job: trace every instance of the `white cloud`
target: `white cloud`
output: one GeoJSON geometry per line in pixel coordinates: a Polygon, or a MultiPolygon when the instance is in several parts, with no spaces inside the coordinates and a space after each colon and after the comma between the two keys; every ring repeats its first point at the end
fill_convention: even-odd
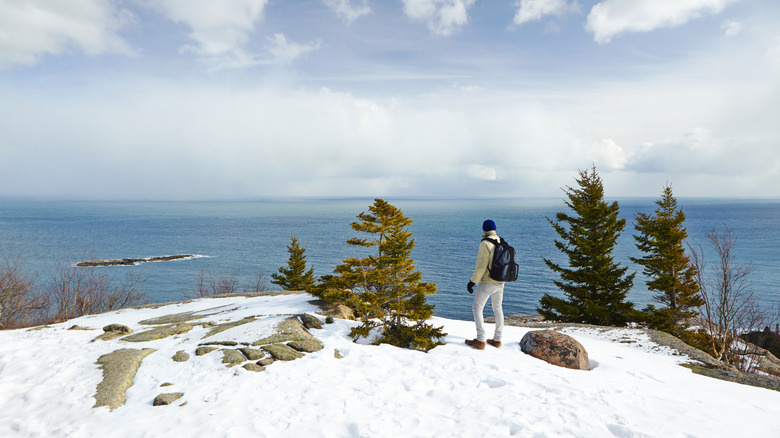
{"type": "Polygon", "coordinates": [[[372,11],[368,4],[368,0],[323,0],[325,4],[346,21],[349,23],[353,22],[364,15],[370,14],[372,11]]]}
{"type": "Polygon", "coordinates": [[[132,20],[132,15],[127,11],[117,7],[115,2],[100,0],[73,0],[63,1],[29,0],[24,1],[0,0],[0,68],[16,65],[34,66],[45,54],[58,55],[75,49],[89,55],[97,55],[105,53],[134,54],[133,50],[118,33],[127,22],[132,20]]]}
{"type": "Polygon", "coordinates": [[[725,20],[720,28],[724,29],[725,33],[724,33],[726,37],[732,37],[737,35],[742,31],[742,26],[739,22],[731,20],[725,20]]]}
{"type": "Polygon", "coordinates": [[[434,34],[444,36],[449,35],[468,23],[468,9],[475,4],[477,0],[403,0],[405,14],[410,18],[416,20],[423,20],[427,22],[429,30],[434,34]]]}
{"type": "Polygon", "coordinates": [[[190,29],[189,36],[196,44],[183,46],[182,51],[194,53],[200,57],[220,59],[224,62],[225,57],[234,57],[238,60],[249,57],[245,52],[244,47],[254,29],[256,22],[261,19],[268,0],[234,0],[227,2],[208,0],[146,0],[144,4],[160,12],[172,21],[183,24],[190,29]]]}
{"type": "Polygon", "coordinates": [[[516,14],[513,20],[513,24],[520,25],[532,21],[537,21],[547,16],[551,16],[561,17],[570,13],[575,13],[579,11],[580,7],[577,0],[575,0],[570,3],[566,0],[520,0],[516,14]]]}
{"type": "Polygon", "coordinates": [[[291,64],[294,60],[307,53],[316,50],[320,47],[321,43],[319,40],[308,44],[302,44],[289,41],[284,34],[276,33],[273,38],[269,38],[272,44],[268,51],[274,56],[273,63],[284,64],[291,64]]]}
{"type": "Polygon", "coordinates": [[[593,6],[587,18],[586,29],[594,34],[594,40],[599,43],[609,43],[614,36],[629,32],[647,32],[658,28],[678,26],[707,13],[715,14],[721,12],[727,4],[739,0],[604,0],[593,6]]]}
{"type": "Polygon", "coordinates": [[[625,168],[639,172],[663,172],[669,174],[699,174],[722,175],[739,175],[748,172],[758,173],[767,166],[766,158],[759,148],[754,148],[747,139],[740,139],[740,144],[734,144],[731,140],[718,137],[709,130],[702,128],[694,128],[684,134],[679,138],[643,144],[630,158],[630,162],[625,168]],[[738,149],[740,153],[735,154],[738,149]]]}
{"type": "Polygon", "coordinates": [[[468,165],[466,171],[467,175],[471,178],[480,180],[489,181],[494,181],[498,179],[498,174],[496,169],[488,166],[478,165],[468,165]]]}
{"type": "Polygon", "coordinates": [[[611,138],[605,138],[600,141],[594,142],[592,147],[593,161],[601,168],[608,170],[618,170],[624,168],[628,160],[622,148],[611,138]]]}

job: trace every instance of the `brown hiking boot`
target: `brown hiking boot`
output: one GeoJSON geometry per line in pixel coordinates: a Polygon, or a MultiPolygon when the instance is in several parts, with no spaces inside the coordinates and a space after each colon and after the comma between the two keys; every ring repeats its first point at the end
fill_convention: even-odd
{"type": "Polygon", "coordinates": [[[501,341],[496,341],[492,339],[488,339],[486,342],[492,346],[496,348],[501,348],[502,344],[501,341]]]}
{"type": "Polygon", "coordinates": [[[471,339],[473,340],[466,340],[465,343],[470,346],[476,349],[483,350],[485,349],[485,342],[480,341],[476,339],[471,339]]]}

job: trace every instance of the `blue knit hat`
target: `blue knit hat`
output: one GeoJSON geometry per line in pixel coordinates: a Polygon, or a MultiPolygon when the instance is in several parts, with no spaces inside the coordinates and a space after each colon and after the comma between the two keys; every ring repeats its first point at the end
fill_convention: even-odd
{"type": "Polygon", "coordinates": [[[483,231],[487,231],[496,230],[496,226],[494,221],[489,219],[483,222],[483,226],[482,227],[483,231]]]}

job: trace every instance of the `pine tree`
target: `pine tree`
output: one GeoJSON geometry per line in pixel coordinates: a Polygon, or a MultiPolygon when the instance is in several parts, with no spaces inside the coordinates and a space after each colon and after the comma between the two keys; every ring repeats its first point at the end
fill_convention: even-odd
{"type": "Polygon", "coordinates": [[[677,207],[677,200],[673,195],[671,185],[663,188],[662,197],[655,202],[658,207],[652,216],[641,212],[635,215],[635,228],[640,234],[634,236],[637,248],[645,254],[642,258],[631,258],[632,261],[642,266],[644,273],[649,279],[646,283],[649,290],[658,292],[653,298],[664,307],[656,308],[652,304],[645,309],[649,322],[652,327],[678,335],[682,334],[687,327],[686,321],[697,314],[696,308],[703,304],[696,278],[696,269],[686,255],[683,244],[688,234],[684,226],[685,216],[682,210],[677,207]]]}
{"type": "Polygon", "coordinates": [[[614,262],[612,252],[625,225],[625,219],[618,219],[619,208],[617,202],[609,204],[604,200],[603,184],[594,167],[591,172],[580,171],[576,180],[580,188],[567,187],[566,192],[568,199],[565,203],[573,211],[574,215],[558,212],[555,221],[547,219],[562,240],[555,240],[555,247],[568,257],[569,267],[563,267],[547,259],[543,259],[546,265],[561,277],[553,282],[563,291],[568,300],[546,294],[541,298],[538,312],[547,319],[571,322],[578,322],[605,325],[623,325],[636,317],[633,303],[626,301],[626,295],[633,285],[634,273],[626,275],[627,267],[622,267],[614,262]]]}
{"type": "Polygon", "coordinates": [[[285,290],[307,291],[315,285],[315,277],[313,273],[313,267],[307,270],[306,262],[305,249],[300,247],[296,238],[291,235],[291,243],[287,247],[289,254],[289,258],[287,263],[288,267],[282,267],[278,268],[279,274],[275,273],[271,274],[272,280],[271,282],[280,286],[285,290]]]}
{"type": "Polygon", "coordinates": [[[369,213],[362,212],[357,216],[360,221],[350,224],[357,233],[364,233],[372,237],[348,239],[347,243],[356,247],[377,250],[373,256],[347,258],[335,268],[334,275],[323,277],[323,283],[317,294],[322,298],[341,302],[352,308],[363,323],[352,330],[351,335],[354,339],[376,335],[374,344],[387,343],[401,347],[427,351],[441,344],[440,339],[445,335],[440,327],[436,328],[426,322],[434,313],[434,306],[426,302],[426,296],[435,293],[437,284],[421,282],[421,273],[415,270],[411,253],[415,243],[408,228],[413,223],[399,209],[381,199],[375,199],[374,205],[369,206],[369,213]]]}

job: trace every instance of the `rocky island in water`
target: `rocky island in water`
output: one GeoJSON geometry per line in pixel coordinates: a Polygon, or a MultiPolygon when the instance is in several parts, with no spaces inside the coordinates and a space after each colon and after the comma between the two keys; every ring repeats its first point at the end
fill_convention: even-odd
{"type": "Polygon", "coordinates": [[[117,266],[118,265],[135,265],[140,263],[168,261],[180,259],[195,258],[195,255],[172,255],[170,256],[164,256],[145,258],[132,258],[112,259],[108,259],[89,261],[85,261],[77,263],[77,266],[82,267],[117,266]]]}

